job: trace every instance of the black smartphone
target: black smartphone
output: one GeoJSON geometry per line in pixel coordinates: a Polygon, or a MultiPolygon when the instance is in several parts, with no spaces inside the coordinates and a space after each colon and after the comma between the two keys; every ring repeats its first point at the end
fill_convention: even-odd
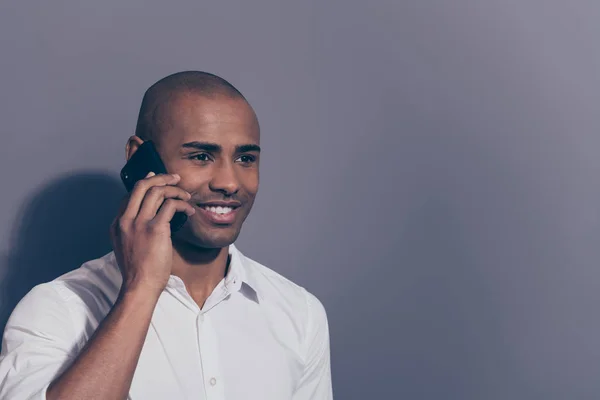
{"type": "MultiPolygon", "coordinates": [[[[153,142],[151,141],[145,141],[131,157],[121,171],[120,176],[128,192],[131,192],[136,182],[146,177],[149,172],[153,172],[156,174],[166,174],[168,173],[163,162],[160,157],[153,142]]],[[[187,215],[183,212],[176,212],[170,222],[171,232],[175,232],[180,229],[187,220],[187,215]]]]}

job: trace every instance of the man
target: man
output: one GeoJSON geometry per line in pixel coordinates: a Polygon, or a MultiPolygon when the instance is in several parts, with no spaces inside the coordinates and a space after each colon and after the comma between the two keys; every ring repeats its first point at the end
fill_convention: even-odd
{"type": "Polygon", "coordinates": [[[170,175],[150,175],[137,183],[112,224],[111,233],[114,251],[58,278],[33,288],[15,308],[5,329],[0,364],[0,399],[176,399],[285,400],[332,399],[328,326],[325,310],[317,298],[301,287],[247,257],[233,245],[250,210],[259,186],[259,124],[252,108],[238,90],[221,78],[208,73],[188,71],[168,76],[150,87],[143,98],[135,135],[128,140],[126,150],[128,160],[145,140],[153,140],[170,175]],[[169,222],[176,211],[185,212],[189,217],[182,229],[171,235],[169,222]]]}

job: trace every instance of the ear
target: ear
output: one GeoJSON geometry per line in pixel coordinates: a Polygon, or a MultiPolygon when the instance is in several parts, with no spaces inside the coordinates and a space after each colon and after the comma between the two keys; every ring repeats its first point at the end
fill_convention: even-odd
{"type": "Polygon", "coordinates": [[[128,139],[125,150],[126,150],[126,160],[128,161],[131,157],[144,142],[145,141],[138,136],[134,135],[128,139]]]}

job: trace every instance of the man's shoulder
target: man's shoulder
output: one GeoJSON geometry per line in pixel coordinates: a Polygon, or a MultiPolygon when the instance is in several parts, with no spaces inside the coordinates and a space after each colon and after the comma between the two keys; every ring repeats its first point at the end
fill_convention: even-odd
{"type": "Polygon", "coordinates": [[[51,281],[38,284],[27,293],[20,302],[18,308],[45,310],[49,306],[71,308],[81,305],[97,304],[101,302],[109,303],[115,299],[120,286],[120,276],[114,260],[114,253],[111,252],[103,256],[86,262],[77,268],[62,275],[51,281]]]}
{"type": "Polygon", "coordinates": [[[260,302],[275,313],[280,328],[284,326],[292,327],[292,332],[303,332],[301,340],[307,347],[312,340],[321,340],[328,335],[328,319],[326,310],[323,304],[317,296],[304,287],[294,282],[280,273],[250,258],[243,256],[244,263],[249,284],[256,290],[260,302]],[[289,326],[282,322],[288,320],[289,326]]]}
{"type": "Polygon", "coordinates": [[[243,255],[244,266],[245,266],[247,276],[250,283],[260,287],[263,290],[276,289],[279,293],[292,296],[297,295],[303,295],[306,290],[304,287],[288,278],[281,273],[253,259],[243,255]]]}
{"type": "Polygon", "coordinates": [[[73,295],[79,297],[85,296],[85,294],[104,297],[112,297],[117,294],[121,284],[122,278],[116,262],[114,252],[109,252],[101,257],[87,261],[77,268],[56,278],[47,284],[56,286],[58,290],[61,290],[68,295],[73,295]]]}

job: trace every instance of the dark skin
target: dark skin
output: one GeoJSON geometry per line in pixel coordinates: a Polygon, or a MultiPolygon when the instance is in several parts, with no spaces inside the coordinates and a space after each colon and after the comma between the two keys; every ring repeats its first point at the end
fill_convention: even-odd
{"type": "MultiPolygon", "coordinates": [[[[201,212],[196,212],[173,237],[173,257],[172,274],[181,278],[193,299],[201,308],[206,299],[225,275],[228,256],[227,246],[237,239],[243,223],[251,210],[259,185],[259,147],[260,137],[258,121],[253,110],[243,99],[220,95],[214,99],[203,97],[196,94],[182,94],[158,113],[161,115],[160,132],[153,140],[168,172],[181,176],[177,186],[191,194],[189,203],[196,207],[215,201],[239,201],[234,224],[219,225],[206,221],[201,212]]],[[[126,152],[129,159],[143,142],[138,136],[132,136],[127,143],[126,152]]]]}
{"type": "MultiPolygon", "coordinates": [[[[46,393],[47,399],[126,399],[156,304],[171,275],[179,276],[200,308],[225,274],[228,261],[228,245],[234,242],[252,206],[258,187],[259,128],[255,113],[243,99],[226,96],[206,97],[187,93],[178,96],[160,112],[160,133],[152,138],[170,174],[149,176],[137,183],[120,210],[111,227],[113,246],[123,278],[121,290],[113,307],[69,368],[52,382],[46,393]],[[236,214],[226,223],[211,218],[202,206],[215,201],[237,202],[236,214]],[[188,213],[188,220],[182,229],[171,237],[169,222],[176,211],[188,213]]],[[[143,141],[134,135],[126,145],[127,158],[131,157],[143,141]]]]}

